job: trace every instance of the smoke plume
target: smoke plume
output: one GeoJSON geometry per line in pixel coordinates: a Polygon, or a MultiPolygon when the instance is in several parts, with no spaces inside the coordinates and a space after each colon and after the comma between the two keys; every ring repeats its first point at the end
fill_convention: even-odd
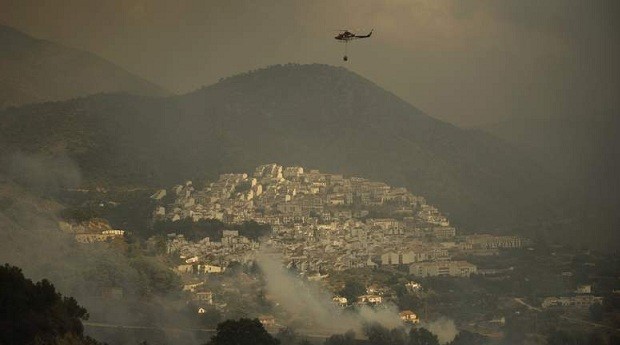
{"type": "MultiPolygon", "coordinates": [[[[18,153],[0,159],[4,164],[0,173],[0,264],[7,263],[21,268],[27,277],[34,280],[49,279],[62,295],[75,297],[79,303],[87,309],[90,315],[89,321],[119,325],[145,325],[159,327],[196,328],[179,312],[185,309],[184,301],[173,293],[150,294],[144,292],[152,288],[148,281],[148,271],[156,268],[156,259],[149,257],[134,257],[124,254],[126,243],[122,240],[118,244],[96,243],[85,245],[77,243],[72,235],[60,230],[58,214],[64,206],[47,197],[65,189],[78,187],[81,175],[76,163],[67,158],[24,154],[18,153]],[[121,296],[111,300],[102,293],[111,287],[123,292],[121,296]]],[[[99,338],[99,340],[117,344],[135,344],[146,339],[149,333],[159,333],[159,339],[147,338],[150,344],[161,344],[173,342],[177,344],[199,344],[191,335],[185,334],[179,340],[179,334],[166,335],[164,330],[157,332],[150,331],[139,334],[110,328],[114,332],[108,332],[114,339],[99,338]]],[[[165,266],[159,272],[166,272],[165,266]]]]}
{"type": "MultiPolygon", "coordinates": [[[[261,252],[257,256],[257,262],[265,277],[267,291],[284,311],[292,317],[288,320],[296,320],[299,316],[303,319],[308,330],[319,331],[326,334],[343,333],[349,330],[353,330],[358,334],[363,334],[364,325],[376,322],[387,328],[394,328],[402,325],[395,305],[386,305],[383,309],[377,308],[362,307],[356,312],[345,312],[332,303],[332,295],[318,286],[312,285],[285,270],[276,255],[261,252]]],[[[298,326],[286,324],[286,326],[298,326]]]]}
{"type": "Polygon", "coordinates": [[[424,327],[437,336],[440,344],[446,344],[452,341],[458,333],[458,331],[453,320],[443,317],[441,317],[433,321],[427,322],[422,323],[422,327],[424,327]]]}

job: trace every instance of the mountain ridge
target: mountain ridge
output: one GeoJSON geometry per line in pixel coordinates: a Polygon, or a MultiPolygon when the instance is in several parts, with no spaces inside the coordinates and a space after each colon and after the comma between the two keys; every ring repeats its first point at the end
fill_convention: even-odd
{"type": "Polygon", "coordinates": [[[187,94],[160,99],[127,95],[109,94],[86,97],[70,101],[36,105],[5,111],[0,114],[0,134],[6,135],[5,144],[9,149],[30,152],[65,152],[79,164],[87,180],[93,183],[103,182],[158,185],[174,182],[184,178],[211,177],[223,172],[242,171],[262,163],[275,161],[288,165],[297,164],[329,171],[381,180],[392,185],[406,187],[451,213],[457,222],[472,229],[483,227],[504,228],[535,210],[530,200],[547,198],[553,195],[548,186],[554,182],[522,152],[494,137],[477,131],[465,130],[433,118],[370,81],[343,68],[317,64],[303,65],[288,64],[274,66],[235,76],[187,94]]]}
{"type": "Polygon", "coordinates": [[[3,48],[0,54],[0,108],[38,102],[62,100],[104,92],[124,92],[156,96],[165,96],[171,93],[153,83],[147,81],[101,57],[89,52],[64,46],[56,43],[32,37],[13,28],[0,24],[0,44],[3,48]]]}

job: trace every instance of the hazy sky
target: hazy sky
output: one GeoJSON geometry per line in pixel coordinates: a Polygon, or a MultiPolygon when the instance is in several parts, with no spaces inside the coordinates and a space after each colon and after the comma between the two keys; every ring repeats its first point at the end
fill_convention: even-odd
{"type": "Polygon", "coordinates": [[[492,122],[508,117],[564,115],[589,116],[620,110],[620,23],[620,1],[616,0],[315,0],[57,0],[0,0],[0,22],[35,36],[93,52],[175,92],[186,92],[233,74],[272,64],[292,62],[343,65],[393,92],[437,118],[464,125],[492,122]],[[371,39],[357,41],[350,45],[348,64],[342,62],[343,46],[333,39],[333,30],[346,28],[365,32],[374,27],[375,33],[371,39]]]}

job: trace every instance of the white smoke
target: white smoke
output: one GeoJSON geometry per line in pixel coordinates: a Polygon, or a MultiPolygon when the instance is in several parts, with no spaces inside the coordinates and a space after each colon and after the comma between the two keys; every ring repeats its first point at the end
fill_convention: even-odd
{"type": "Polygon", "coordinates": [[[2,165],[0,172],[5,174],[11,179],[19,184],[29,191],[39,195],[47,195],[55,193],[62,189],[71,188],[75,188],[80,185],[82,178],[78,165],[70,158],[65,154],[48,155],[40,154],[28,154],[21,152],[15,152],[0,159],[2,165]]]}
{"type": "MultiPolygon", "coordinates": [[[[59,213],[64,207],[50,197],[65,189],[78,187],[81,175],[76,163],[65,156],[51,156],[17,153],[0,159],[0,265],[7,263],[21,268],[27,278],[35,280],[48,279],[62,295],[75,297],[89,312],[91,321],[102,323],[121,324],[175,325],[180,328],[192,329],[196,327],[179,312],[186,304],[175,296],[150,296],[148,301],[140,296],[145,287],[144,273],[131,265],[132,258],[127,257],[121,250],[102,243],[95,243],[85,246],[77,243],[72,235],[63,232],[59,227],[59,213]],[[109,286],[109,281],[113,281],[124,293],[123,299],[113,303],[100,297],[100,288],[109,286]]],[[[128,332],[114,331],[105,333],[119,338],[114,340],[100,339],[117,344],[135,344],[144,339],[143,334],[128,332]]],[[[192,332],[183,333],[184,341],[176,340],[179,337],[161,330],[161,334],[174,340],[174,344],[199,344],[192,332]]],[[[162,344],[166,339],[159,342],[148,339],[150,344],[162,344]]]]}
{"type": "Polygon", "coordinates": [[[332,303],[330,293],[319,287],[308,284],[298,277],[286,271],[276,256],[262,252],[257,255],[257,262],[265,277],[267,291],[275,299],[279,306],[285,310],[287,314],[292,316],[290,320],[282,320],[288,327],[293,325],[286,324],[298,316],[304,317],[306,327],[310,330],[323,332],[327,334],[343,333],[349,330],[353,330],[358,334],[363,334],[363,328],[364,324],[376,322],[387,328],[394,328],[402,325],[395,305],[387,305],[381,309],[376,309],[368,307],[362,307],[356,312],[344,312],[332,303]]]}
{"type": "Polygon", "coordinates": [[[422,326],[437,336],[440,344],[446,344],[452,341],[459,332],[456,327],[454,321],[445,317],[441,317],[433,321],[427,322],[422,323],[422,326]]]}

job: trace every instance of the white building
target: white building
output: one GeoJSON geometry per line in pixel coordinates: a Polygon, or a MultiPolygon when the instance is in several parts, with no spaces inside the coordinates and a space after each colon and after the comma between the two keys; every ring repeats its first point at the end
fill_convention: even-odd
{"type": "Polygon", "coordinates": [[[421,277],[447,276],[460,277],[467,277],[477,272],[477,267],[469,262],[463,261],[436,261],[434,262],[425,262],[413,263],[409,268],[410,274],[421,277]]]}

